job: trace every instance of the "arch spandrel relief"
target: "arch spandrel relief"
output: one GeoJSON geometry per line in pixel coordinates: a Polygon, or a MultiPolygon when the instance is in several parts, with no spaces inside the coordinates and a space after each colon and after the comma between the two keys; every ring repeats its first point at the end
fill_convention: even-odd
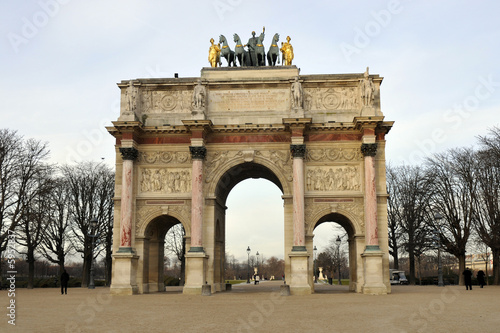
{"type": "Polygon", "coordinates": [[[190,224],[189,222],[191,218],[190,205],[186,202],[183,201],[183,204],[159,205],[138,205],[137,209],[136,222],[136,229],[135,227],[136,236],[143,236],[149,222],[155,218],[164,215],[169,215],[174,217],[179,220],[182,224],[186,232],[186,236],[190,234],[190,224]]]}
{"type": "Polygon", "coordinates": [[[322,217],[331,213],[338,213],[347,217],[353,225],[356,233],[364,233],[364,213],[363,198],[305,198],[305,220],[307,233],[311,235],[312,234],[316,224],[322,217]]]}
{"type": "Polygon", "coordinates": [[[289,150],[247,150],[231,151],[227,150],[225,151],[219,151],[212,153],[208,153],[205,170],[205,183],[211,183],[216,175],[218,170],[223,169],[228,169],[227,164],[233,165],[238,163],[249,162],[261,160],[265,160],[269,162],[269,164],[275,165],[283,174],[287,181],[292,182],[292,162],[289,150]]]}

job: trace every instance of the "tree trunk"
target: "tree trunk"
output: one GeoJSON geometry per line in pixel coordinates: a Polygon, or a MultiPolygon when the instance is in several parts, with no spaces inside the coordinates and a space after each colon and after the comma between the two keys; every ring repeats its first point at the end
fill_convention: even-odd
{"type": "Polygon", "coordinates": [[[499,261],[500,249],[496,249],[492,248],[493,264],[493,273],[494,279],[493,284],[496,285],[500,285],[500,270],[499,261]]]}
{"type": "Polygon", "coordinates": [[[27,253],[28,271],[28,278],[27,289],[33,289],[34,287],[34,278],[35,262],[33,250],[30,248],[29,248],[27,253]]]}
{"type": "Polygon", "coordinates": [[[414,254],[412,250],[410,250],[409,253],[409,263],[410,279],[409,284],[414,285],[416,284],[415,271],[415,258],[414,254]]]}
{"type": "Polygon", "coordinates": [[[394,265],[394,269],[399,270],[399,262],[398,253],[397,249],[394,249],[393,252],[394,265]]]}
{"type": "Polygon", "coordinates": [[[459,273],[458,271],[459,279],[459,284],[460,286],[464,286],[465,285],[463,272],[464,272],[466,264],[466,257],[464,253],[463,255],[461,255],[457,256],[459,263],[459,273]]]}

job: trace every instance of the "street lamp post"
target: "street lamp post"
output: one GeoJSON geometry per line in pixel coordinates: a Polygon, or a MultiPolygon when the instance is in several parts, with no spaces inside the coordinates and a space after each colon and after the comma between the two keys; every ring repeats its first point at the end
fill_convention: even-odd
{"type": "Polygon", "coordinates": [[[317,283],[316,266],[316,262],[317,248],[315,245],[313,249],[314,255],[314,266],[313,264],[314,268],[313,268],[314,270],[314,282],[317,283]]]}
{"type": "Polygon", "coordinates": [[[438,257],[438,284],[439,288],[444,286],[443,277],[442,264],[440,254],[441,243],[440,241],[441,227],[440,222],[442,218],[441,214],[437,213],[433,216],[436,220],[438,228],[437,233],[437,237],[438,257]]]}
{"type": "Polygon", "coordinates": [[[338,284],[340,287],[341,283],[341,275],[340,271],[341,267],[340,258],[340,247],[341,241],[340,236],[337,236],[336,242],[337,246],[337,250],[338,268],[338,284]]]}
{"type": "Polygon", "coordinates": [[[247,253],[247,281],[248,285],[250,283],[249,266],[249,257],[251,250],[249,246],[248,247],[246,251],[247,253]]]}
{"type": "Polygon", "coordinates": [[[92,239],[91,243],[90,270],[90,279],[88,287],[88,289],[95,289],[94,276],[94,267],[93,262],[94,254],[95,238],[97,235],[96,229],[98,224],[98,222],[97,218],[94,218],[90,220],[90,230],[88,236],[92,239]]]}
{"type": "Polygon", "coordinates": [[[259,266],[259,253],[257,250],[256,254],[257,262],[257,274],[260,275],[259,266]]]}

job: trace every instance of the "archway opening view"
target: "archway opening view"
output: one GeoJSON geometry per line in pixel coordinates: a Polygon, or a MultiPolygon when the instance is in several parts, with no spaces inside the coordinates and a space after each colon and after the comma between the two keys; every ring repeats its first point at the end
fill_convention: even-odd
{"type": "Polygon", "coordinates": [[[282,194],[280,188],[272,182],[264,179],[247,179],[238,183],[230,192],[226,202],[227,207],[225,228],[226,232],[224,277],[227,283],[232,283],[236,290],[238,284],[252,284],[256,286],[274,280],[281,280],[285,273],[284,248],[284,212],[282,194]]]}
{"type": "Polygon", "coordinates": [[[346,227],[343,222],[338,222],[340,217],[328,216],[322,221],[318,222],[314,230],[313,247],[313,274],[314,288],[315,292],[346,292],[352,289],[352,269],[355,265],[351,249],[353,245],[352,238],[352,234],[348,226],[346,227]]]}

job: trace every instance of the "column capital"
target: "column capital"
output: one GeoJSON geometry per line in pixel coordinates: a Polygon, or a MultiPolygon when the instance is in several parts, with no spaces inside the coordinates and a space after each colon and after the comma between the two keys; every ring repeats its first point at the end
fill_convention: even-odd
{"type": "Polygon", "coordinates": [[[119,148],[120,153],[121,153],[123,161],[124,160],[133,160],[137,159],[138,155],[138,151],[136,148],[130,147],[132,148],[119,148]]]}
{"type": "Polygon", "coordinates": [[[207,151],[206,147],[202,146],[191,146],[189,147],[192,159],[196,159],[201,160],[205,159],[207,151]]]}
{"type": "Polygon", "coordinates": [[[363,143],[361,146],[361,151],[364,157],[365,156],[375,156],[377,151],[377,143],[363,143]]]}
{"type": "Polygon", "coordinates": [[[306,153],[306,145],[304,144],[291,144],[290,146],[290,150],[293,157],[304,158],[306,153]]]}

